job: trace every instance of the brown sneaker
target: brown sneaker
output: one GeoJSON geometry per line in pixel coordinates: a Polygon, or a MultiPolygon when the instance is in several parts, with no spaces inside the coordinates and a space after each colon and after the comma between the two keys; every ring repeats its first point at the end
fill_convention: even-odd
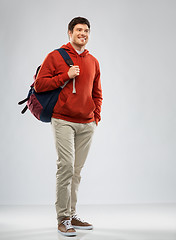
{"type": "Polygon", "coordinates": [[[71,223],[71,220],[68,218],[66,218],[62,220],[60,224],[58,224],[58,232],[63,235],[66,236],[76,236],[77,234],[71,223]]]}
{"type": "Polygon", "coordinates": [[[93,226],[92,225],[88,223],[83,220],[81,220],[76,214],[71,217],[71,222],[72,226],[76,229],[91,230],[93,229],[93,226]]]}

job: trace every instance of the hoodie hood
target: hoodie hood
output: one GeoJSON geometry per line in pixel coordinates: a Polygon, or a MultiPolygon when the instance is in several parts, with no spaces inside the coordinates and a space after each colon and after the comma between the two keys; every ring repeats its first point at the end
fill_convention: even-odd
{"type": "Polygon", "coordinates": [[[84,52],[79,55],[73,47],[70,42],[68,43],[67,44],[62,46],[61,48],[63,48],[71,55],[78,55],[76,56],[80,55],[78,56],[83,57],[89,54],[89,52],[86,48],[84,51],[84,52]]]}

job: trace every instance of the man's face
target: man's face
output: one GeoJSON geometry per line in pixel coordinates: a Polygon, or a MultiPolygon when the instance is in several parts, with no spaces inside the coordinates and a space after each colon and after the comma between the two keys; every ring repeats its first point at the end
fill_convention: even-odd
{"type": "Polygon", "coordinates": [[[73,32],[69,31],[68,33],[70,38],[70,42],[79,47],[82,47],[86,45],[88,41],[89,37],[89,31],[90,33],[88,26],[85,24],[78,24],[73,28],[73,32]]]}

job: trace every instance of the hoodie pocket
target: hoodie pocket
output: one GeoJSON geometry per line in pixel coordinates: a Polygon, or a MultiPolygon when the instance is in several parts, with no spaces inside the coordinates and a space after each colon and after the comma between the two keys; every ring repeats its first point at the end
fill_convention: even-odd
{"type": "Polygon", "coordinates": [[[95,105],[93,100],[90,96],[85,99],[79,98],[79,95],[70,93],[65,103],[62,107],[60,114],[61,114],[72,117],[85,119],[92,118],[94,115],[95,105]]]}

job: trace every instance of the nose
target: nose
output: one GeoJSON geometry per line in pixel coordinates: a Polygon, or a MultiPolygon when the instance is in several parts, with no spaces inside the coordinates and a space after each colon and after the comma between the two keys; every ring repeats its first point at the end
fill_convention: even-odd
{"type": "Polygon", "coordinates": [[[87,35],[83,32],[85,31],[82,31],[81,33],[81,37],[82,35],[83,37],[87,35]]]}

